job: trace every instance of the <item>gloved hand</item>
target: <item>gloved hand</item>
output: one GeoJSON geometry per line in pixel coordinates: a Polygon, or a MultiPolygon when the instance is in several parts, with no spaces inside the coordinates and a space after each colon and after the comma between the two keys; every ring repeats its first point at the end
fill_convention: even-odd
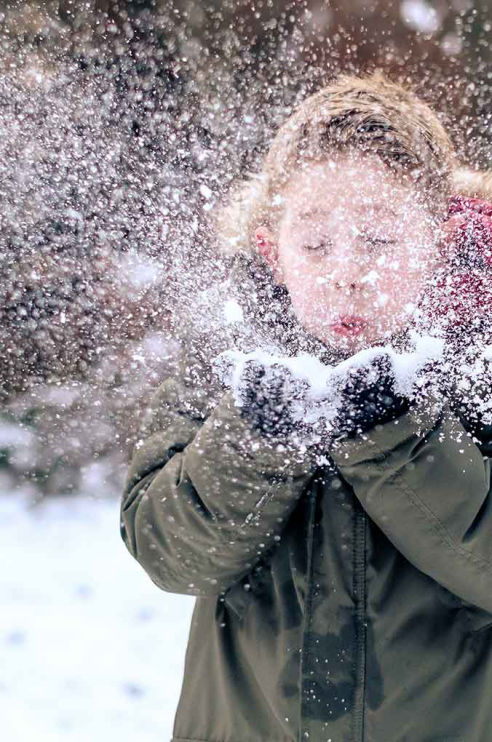
{"type": "Polygon", "coordinates": [[[340,397],[339,411],[333,423],[335,430],[335,438],[344,437],[353,437],[368,430],[377,424],[381,424],[397,418],[409,409],[411,405],[415,403],[415,399],[398,393],[395,389],[395,380],[393,367],[389,354],[383,353],[372,359],[367,365],[353,368],[338,378],[334,378],[335,386],[340,397]]]}
{"type": "Polygon", "coordinates": [[[428,396],[430,387],[443,386],[439,374],[431,375],[432,365],[439,366],[439,351],[435,346],[435,338],[420,338],[415,353],[391,354],[377,349],[371,359],[362,363],[356,356],[336,366],[326,366],[313,357],[290,357],[287,364],[266,354],[247,359],[243,353],[227,351],[216,359],[215,370],[224,383],[233,389],[235,401],[243,417],[248,419],[253,427],[265,435],[273,436],[325,452],[336,437],[353,436],[365,431],[377,423],[382,423],[400,416],[413,404],[428,396]],[[393,363],[399,368],[397,385],[393,363]]]}
{"type": "Polygon", "coordinates": [[[250,422],[252,427],[265,435],[283,439],[289,438],[296,429],[299,433],[303,425],[299,418],[309,385],[307,381],[296,377],[287,367],[280,363],[266,365],[255,359],[248,359],[243,366],[235,387],[235,393],[236,401],[239,405],[242,417],[247,418],[250,422]]]}

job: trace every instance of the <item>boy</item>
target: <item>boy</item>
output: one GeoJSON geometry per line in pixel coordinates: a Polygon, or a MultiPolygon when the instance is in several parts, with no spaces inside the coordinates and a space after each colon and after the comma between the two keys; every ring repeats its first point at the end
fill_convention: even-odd
{"type": "MultiPolygon", "coordinates": [[[[397,394],[387,355],[341,385],[342,404],[336,422],[316,448],[300,444],[290,411],[292,396],[301,393],[282,365],[273,378],[259,364],[244,373],[239,393],[223,389],[207,365],[195,360],[193,352],[183,358],[181,379],[166,379],[156,392],[142,440],[135,446],[122,502],[121,531],[128,549],[162,590],[197,595],[186,657],[185,675],[174,727],[173,741],[242,742],[450,742],[490,742],[492,725],[492,566],[492,510],[490,506],[490,462],[492,431],[484,425],[481,438],[472,437],[444,397],[438,405],[397,394]]],[[[223,244],[256,253],[272,281],[261,284],[255,307],[259,319],[288,331],[290,352],[298,338],[308,339],[323,362],[345,359],[376,344],[404,345],[413,319],[429,281],[443,267],[438,232],[452,188],[454,156],[450,141],[432,111],[408,91],[378,75],[365,78],[342,77],[307,101],[290,117],[273,142],[258,180],[247,183],[221,221],[223,244]]]]}

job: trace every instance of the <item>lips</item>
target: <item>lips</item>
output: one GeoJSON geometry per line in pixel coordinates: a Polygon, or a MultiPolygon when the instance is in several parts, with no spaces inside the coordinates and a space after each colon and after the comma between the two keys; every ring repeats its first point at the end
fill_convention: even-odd
{"type": "Polygon", "coordinates": [[[331,323],[330,327],[338,334],[349,335],[355,335],[361,332],[367,326],[368,322],[363,318],[359,316],[345,315],[340,315],[335,322],[331,323]]]}

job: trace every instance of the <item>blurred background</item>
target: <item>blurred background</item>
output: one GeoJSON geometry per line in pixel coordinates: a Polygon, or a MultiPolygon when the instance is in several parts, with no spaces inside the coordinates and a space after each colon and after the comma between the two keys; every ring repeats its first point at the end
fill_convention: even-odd
{"type": "Polygon", "coordinates": [[[208,218],[211,208],[236,178],[258,166],[274,134],[299,101],[329,82],[339,71],[364,72],[379,67],[400,81],[412,83],[423,98],[435,106],[465,165],[488,169],[492,158],[492,0],[452,0],[243,1],[193,0],[65,0],[41,2],[0,2],[0,480],[1,576],[0,705],[10,740],[106,740],[110,732],[123,741],[169,739],[180,684],[192,599],[160,593],[126,552],[118,531],[118,508],[128,460],[148,396],[165,375],[175,373],[180,336],[189,317],[182,309],[191,295],[207,296],[222,271],[213,258],[216,245],[208,218]]]}

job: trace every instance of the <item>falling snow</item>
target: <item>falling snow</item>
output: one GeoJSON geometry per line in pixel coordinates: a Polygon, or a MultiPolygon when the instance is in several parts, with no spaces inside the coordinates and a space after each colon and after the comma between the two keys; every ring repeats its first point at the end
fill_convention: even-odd
{"type": "MultiPolygon", "coordinates": [[[[325,0],[209,3],[196,0],[147,0],[41,3],[3,3],[0,13],[0,201],[0,475],[4,560],[10,564],[4,582],[2,666],[7,669],[0,691],[8,706],[2,724],[14,729],[9,741],[100,739],[116,733],[120,739],[160,740],[171,734],[191,605],[144,587],[120,540],[115,510],[150,399],[164,379],[179,377],[182,349],[211,367],[240,403],[239,384],[247,360],[286,366],[310,389],[297,420],[335,417],[340,402],[333,383],[353,367],[364,366],[382,352],[390,355],[397,391],[410,396],[424,379],[443,401],[451,389],[461,416],[475,433],[492,424],[492,210],[491,70],[492,8],[473,0],[329,3],[325,0]],[[437,248],[437,201],[417,202],[413,181],[407,192],[368,159],[347,165],[328,146],[314,170],[296,165],[293,192],[275,190],[262,169],[276,135],[298,106],[342,73],[357,74],[377,68],[412,88],[433,108],[457,151],[450,192],[484,199],[475,214],[452,203],[455,224],[443,256],[437,248]],[[268,239],[255,243],[257,226],[274,228],[276,215],[284,214],[280,259],[268,239]],[[358,342],[345,332],[358,312],[373,323],[374,337],[358,342]],[[396,328],[410,328],[410,345],[401,344],[396,328]],[[298,212],[324,206],[324,213],[300,219],[298,212]],[[226,225],[216,229],[220,208],[227,204],[226,225]],[[424,264],[430,272],[420,293],[424,264]]],[[[326,146],[332,136],[317,113],[302,129],[326,146]]],[[[378,122],[375,141],[392,149],[392,126],[378,122]]],[[[375,125],[362,121],[358,133],[371,139],[375,125]]]]}

